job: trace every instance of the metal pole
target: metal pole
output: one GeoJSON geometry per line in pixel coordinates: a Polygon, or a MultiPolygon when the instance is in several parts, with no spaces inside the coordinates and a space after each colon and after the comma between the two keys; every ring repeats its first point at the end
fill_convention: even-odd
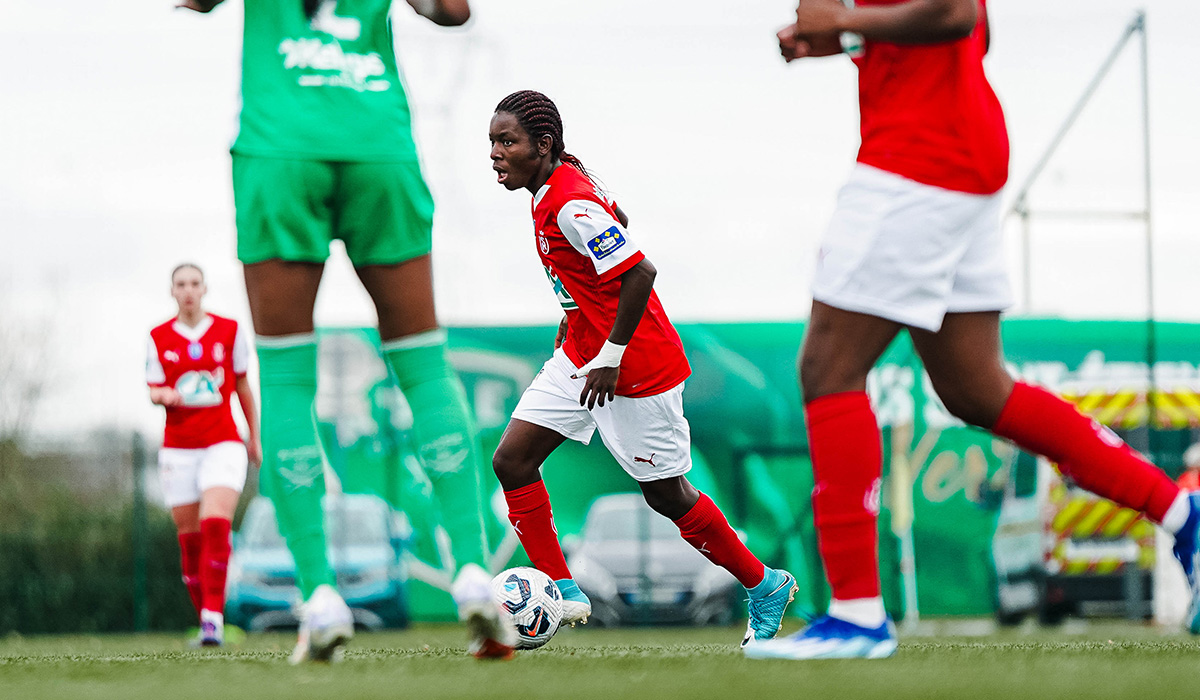
{"type": "Polygon", "coordinates": [[[146,450],[144,440],[140,433],[134,432],[131,450],[131,458],[133,474],[132,531],[133,567],[133,610],[135,631],[142,632],[149,630],[150,619],[147,588],[147,520],[144,476],[146,463],[146,450]]]}
{"type": "Polygon", "coordinates": [[[1148,413],[1148,436],[1150,455],[1153,461],[1158,462],[1156,447],[1157,443],[1158,415],[1156,404],[1158,389],[1155,373],[1157,358],[1156,310],[1154,286],[1154,267],[1151,186],[1151,152],[1149,119],[1148,42],[1145,11],[1139,10],[1133,23],[1140,35],[1141,95],[1144,161],[1143,181],[1145,209],[1144,213],[1146,257],[1147,321],[1146,354],[1149,381],[1147,389],[1148,413]]]}
{"type": "Polygon", "coordinates": [[[1032,277],[1031,260],[1031,219],[1029,211],[1023,198],[1019,204],[1021,208],[1019,211],[1022,225],[1022,255],[1023,261],[1022,298],[1024,313],[1031,314],[1033,307],[1032,300],[1031,281],[1032,277]]]}

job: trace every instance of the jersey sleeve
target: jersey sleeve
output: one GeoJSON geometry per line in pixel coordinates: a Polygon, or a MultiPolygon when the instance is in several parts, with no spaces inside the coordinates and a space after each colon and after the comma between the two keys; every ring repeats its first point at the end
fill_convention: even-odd
{"type": "Polygon", "coordinates": [[[232,351],[233,369],[236,377],[243,377],[248,373],[249,353],[249,346],[242,324],[238,322],[232,351]]]}
{"type": "Polygon", "coordinates": [[[603,283],[620,275],[641,261],[645,257],[621,224],[617,221],[599,204],[586,200],[571,200],[560,209],[557,220],[558,225],[563,234],[576,250],[590,259],[603,283]]]}
{"type": "Polygon", "coordinates": [[[161,363],[157,347],[152,336],[148,338],[146,366],[146,380],[148,385],[156,387],[165,385],[166,381],[165,372],[161,363]]]}

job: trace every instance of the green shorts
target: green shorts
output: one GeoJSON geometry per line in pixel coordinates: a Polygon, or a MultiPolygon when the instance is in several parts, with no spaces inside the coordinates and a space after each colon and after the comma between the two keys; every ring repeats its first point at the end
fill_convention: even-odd
{"type": "Polygon", "coordinates": [[[233,154],[233,180],[236,214],[238,259],[246,265],[272,259],[320,263],[328,259],[331,240],[341,239],[354,266],[397,264],[430,253],[434,204],[417,162],[335,162],[270,158],[233,154]]]}

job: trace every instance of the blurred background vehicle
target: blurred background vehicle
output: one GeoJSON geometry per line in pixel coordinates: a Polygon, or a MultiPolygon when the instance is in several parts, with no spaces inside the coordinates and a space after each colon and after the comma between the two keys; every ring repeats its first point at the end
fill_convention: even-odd
{"type": "MultiPolygon", "coordinates": [[[[406,586],[407,577],[401,557],[405,546],[388,504],[377,496],[361,494],[325,496],[323,502],[331,565],[335,571],[339,590],[353,611],[356,625],[370,629],[407,626],[408,621],[406,586]]],[[[273,504],[266,497],[258,496],[248,506],[241,528],[236,535],[230,564],[226,613],[226,621],[254,631],[294,627],[299,623],[292,609],[297,600],[294,561],[279,532],[273,504]]]]}
{"type": "Polygon", "coordinates": [[[649,509],[640,494],[623,493],[600,496],[589,507],[582,531],[577,540],[568,540],[569,565],[581,589],[590,597],[593,611],[591,622],[603,626],[627,624],[729,624],[734,619],[739,587],[735,578],[722,568],[713,565],[682,538],[673,521],[649,509]]]}

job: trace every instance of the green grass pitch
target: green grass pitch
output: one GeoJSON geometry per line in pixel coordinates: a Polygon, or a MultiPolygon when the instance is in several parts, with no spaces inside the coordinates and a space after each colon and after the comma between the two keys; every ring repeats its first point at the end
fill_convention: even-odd
{"type": "Polygon", "coordinates": [[[327,698],[338,700],[469,698],[572,698],[727,699],[958,698],[1136,698],[1140,700],[1200,697],[1200,641],[1136,625],[1090,625],[1082,633],[1013,630],[978,638],[916,636],[903,639],[897,657],[879,661],[766,662],[745,660],[736,648],[741,628],[564,630],[543,650],[521,653],[510,662],[479,662],[465,655],[463,631],[453,626],[420,626],[405,631],[358,635],[344,662],[330,666],[290,667],[285,661],[293,640],[290,635],[252,635],[241,645],[216,651],[190,649],[180,636],[138,635],[0,638],[0,698],[16,700],[67,699],[106,700],[249,700],[327,698]]]}

